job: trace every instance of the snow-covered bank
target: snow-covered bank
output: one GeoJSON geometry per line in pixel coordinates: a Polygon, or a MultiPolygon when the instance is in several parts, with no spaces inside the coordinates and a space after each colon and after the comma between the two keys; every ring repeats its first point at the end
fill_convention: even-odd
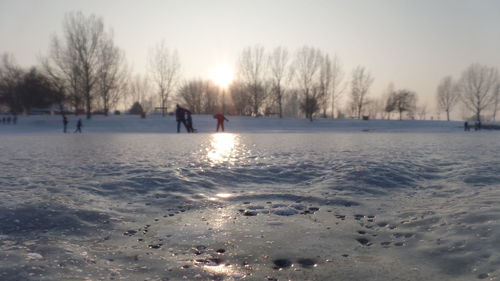
{"type": "MultiPolygon", "coordinates": [[[[312,132],[422,132],[443,133],[463,131],[463,122],[453,121],[449,122],[445,121],[395,120],[371,120],[367,121],[348,119],[316,119],[312,122],[305,119],[293,118],[270,118],[262,117],[258,118],[237,116],[226,116],[230,121],[226,123],[226,131],[234,133],[259,133],[312,132]]],[[[86,120],[82,115],[83,125],[83,132],[88,133],[176,133],[176,122],[173,116],[162,117],[157,115],[149,116],[144,120],[136,116],[124,115],[118,116],[112,115],[107,117],[101,116],[93,116],[91,120],[86,120]]],[[[0,133],[57,133],[62,132],[62,116],[20,116],[17,125],[0,124],[0,133]]],[[[208,115],[193,115],[194,127],[199,133],[210,133],[215,131],[216,120],[208,115]]],[[[68,132],[72,132],[75,128],[78,117],[69,116],[68,132]]],[[[185,128],[181,128],[181,132],[185,132],[185,128]]]]}

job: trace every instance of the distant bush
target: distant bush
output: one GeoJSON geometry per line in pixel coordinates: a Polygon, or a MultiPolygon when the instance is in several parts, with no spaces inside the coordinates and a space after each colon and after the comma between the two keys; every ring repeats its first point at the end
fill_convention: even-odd
{"type": "Polygon", "coordinates": [[[143,114],[144,112],[143,108],[139,102],[135,102],[132,106],[129,111],[130,114],[139,115],[143,114]]]}
{"type": "Polygon", "coordinates": [[[117,110],[115,110],[114,113],[116,115],[120,115],[121,113],[121,111],[117,110]]]}

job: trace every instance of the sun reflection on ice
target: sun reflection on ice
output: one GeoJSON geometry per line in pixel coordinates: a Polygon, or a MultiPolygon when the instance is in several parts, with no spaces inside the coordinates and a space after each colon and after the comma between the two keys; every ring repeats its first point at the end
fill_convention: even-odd
{"type": "Polygon", "coordinates": [[[208,151],[207,156],[210,161],[214,163],[220,163],[228,161],[233,161],[235,156],[235,149],[238,144],[238,140],[235,134],[225,133],[219,134],[213,134],[211,137],[211,147],[208,151]]]}
{"type": "Polygon", "coordinates": [[[217,197],[225,199],[229,198],[233,196],[233,194],[227,193],[217,193],[216,196],[217,197]]]}
{"type": "Polygon", "coordinates": [[[230,211],[225,208],[218,208],[215,214],[211,217],[207,217],[207,220],[210,224],[213,229],[218,230],[224,230],[227,223],[230,223],[233,218],[231,215],[230,211]]]}
{"type": "Polygon", "coordinates": [[[211,273],[216,274],[227,275],[225,276],[231,277],[235,279],[242,279],[246,277],[247,276],[243,273],[239,271],[231,265],[219,264],[221,265],[214,265],[216,266],[209,265],[204,265],[203,269],[211,273]]]}

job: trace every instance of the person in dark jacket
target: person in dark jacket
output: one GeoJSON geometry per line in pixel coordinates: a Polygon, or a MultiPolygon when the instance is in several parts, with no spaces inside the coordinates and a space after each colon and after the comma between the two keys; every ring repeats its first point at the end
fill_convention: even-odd
{"type": "Polygon", "coordinates": [[[67,130],[68,120],[66,116],[63,116],[63,132],[66,133],[67,133],[67,130]]]}
{"type": "Polygon", "coordinates": [[[79,119],[78,120],[76,126],[76,130],[73,132],[75,133],[77,132],[82,133],[81,129],[83,125],[82,126],[82,122],[81,118],[79,119]]]}
{"type": "Polygon", "coordinates": [[[214,119],[217,119],[217,123],[216,132],[220,131],[219,130],[220,127],[223,133],[224,131],[224,121],[229,121],[223,114],[219,113],[214,115],[214,119]]]}
{"type": "Polygon", "coordinates": [[[184,126],[185,127],[187,132],[189,132],[188,126],[186,123],[186,119],[185,117],[186,113],[186,109],[185,109],[181,107],[177,104],[176,106],[176,110],[175,115],[176,113],[177,129],[177,133],[180,133],[181,122],[184,126]]]}

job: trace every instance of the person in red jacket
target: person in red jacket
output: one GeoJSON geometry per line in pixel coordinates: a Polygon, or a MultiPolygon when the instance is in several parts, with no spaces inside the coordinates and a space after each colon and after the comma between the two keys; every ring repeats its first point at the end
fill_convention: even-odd
{"type": "Polygon", "coordinates": [[[218,133],[220,127],[223,133],[224,131],[224,121],[230,121],[222,114],[218,113],[218,114],[213,115],[214,119],[217,119],[217,125],[216,130],[218,133]]]}

